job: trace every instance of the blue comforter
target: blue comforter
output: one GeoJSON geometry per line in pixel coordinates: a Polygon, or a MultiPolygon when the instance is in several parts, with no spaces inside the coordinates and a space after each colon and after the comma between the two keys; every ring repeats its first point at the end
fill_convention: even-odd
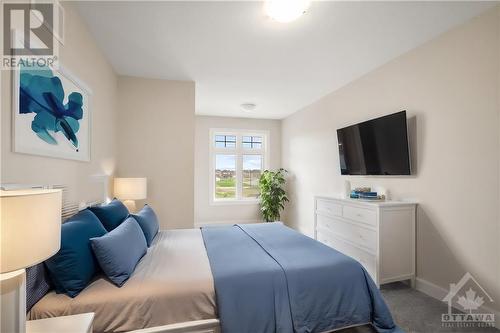
{"type": "Polygon", "coordinates": [[[390,313],[379,291],[368,274],[358,262],[312,239],[294,231],[280,223],[267,223],[201,228],[214,279],[219,315],[223,333],[266,333],[277,332],[290,333],[323,332],[346,327],[371,323],[378,332],[402,332],[394,323],[390,313]]]}

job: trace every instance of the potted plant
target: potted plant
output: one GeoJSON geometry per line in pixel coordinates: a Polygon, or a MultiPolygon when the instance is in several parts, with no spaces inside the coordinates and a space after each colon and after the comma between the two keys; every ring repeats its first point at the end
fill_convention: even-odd
{"type": "Polygon", "coordinates": [[[273,171],[265,170],[262,174],[259,180],[260,196],[260,208],[264,221],[268,222],[279,221],[280,219],[280,212],[284,207],[285,202],[289,201],[284,188],[286,181],[285,177],[287,170],[280,168],[279,170],[273,171]]]}

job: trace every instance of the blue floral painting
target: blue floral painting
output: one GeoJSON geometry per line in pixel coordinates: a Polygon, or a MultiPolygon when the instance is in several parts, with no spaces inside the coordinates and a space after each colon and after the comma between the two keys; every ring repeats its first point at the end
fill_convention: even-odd
{"type": "Polygon", "coordinates": [[[89,127],[87,111],[87,91],[78,85],[75,80],[47,67],[42,67],[35,70],[27,68],[20,68],[18,75],[18,94],[17,98],[18,104],[16,118],[16,133],[20,130],[24,137],[16,136],[16,141],[20,141],[19,147],[20,151],[42,155],[83,160],[89,160],[89,147],[82,147],[88,144],[89,127]],[[35,140],[39,142],[30,142],[35,140]],[[83,148],[83,154],[80,154],[83,148]]]}
{"type": "Polygon", "coordinates": [[[38,137],[49,144],[56,145],[58,144],[57,140],[49,133],[61,131],[77,150],[78,148],[78,140],[76,134],[79,128],[79,121],[83,116],[83,99],[82,94],[75,92],[70,92],[68,96],[68,100],[66,104],[63,102],[65,95],[60,78],[54,75],[50,69],[46,68],[41,70],[31,71],[21,68],[20,79],[20,95],[19,100],[20,106],[18,111],[22,114],[34,112],[36,115],[32,123],[31,129],[36,133],[38,137]]]}

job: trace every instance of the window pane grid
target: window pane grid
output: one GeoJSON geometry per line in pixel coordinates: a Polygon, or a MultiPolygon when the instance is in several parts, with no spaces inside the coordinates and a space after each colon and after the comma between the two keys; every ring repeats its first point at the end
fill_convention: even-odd
{"type": "Polygon", "coordinates": [[[235,148],[236,146],[236,136],[232,135],[216,135],[215,138],[215,146],[218,148],[235,148]]]}
{"type": "Polygon", "coordinates": [[[261,149],[262,147],[262,137],[258,136],[243,136],[242,139],[242,144],[243,148],[256,149],[261,149]]]}

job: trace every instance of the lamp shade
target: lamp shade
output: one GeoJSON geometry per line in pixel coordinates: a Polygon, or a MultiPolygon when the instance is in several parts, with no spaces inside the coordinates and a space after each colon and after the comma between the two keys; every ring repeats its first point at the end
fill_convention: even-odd
{"type": "Polygon", "coordinates": [[[62,196],[61,190],[15,190],[11,191],[0,191],[0,273],[10,272],[31,266],[41,262],[55,254],[60,249],[62,196]]]}
{"type": "Polygon", "coordinates": [[[118,199],[127,200],[141,200],[147,198],[147,178],[114,178],[114,194],[118,199]]]}

